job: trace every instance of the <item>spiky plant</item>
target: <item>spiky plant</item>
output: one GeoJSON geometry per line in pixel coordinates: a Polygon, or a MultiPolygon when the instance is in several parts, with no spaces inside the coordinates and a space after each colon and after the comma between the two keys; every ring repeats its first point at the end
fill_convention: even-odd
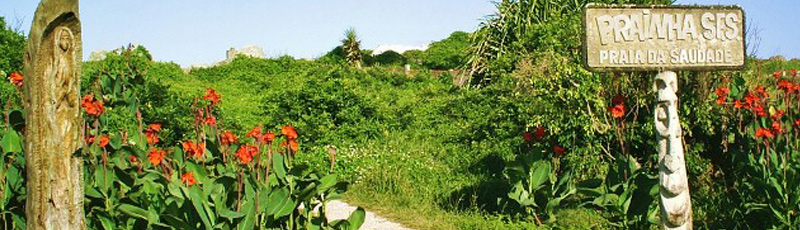
{"type": "Polygon", "coordinates": [[[345,39],[342,40],[342,48],[346,61],[360,69],[361,68],[362,54],[360,47],[360,42],[358,39],[354,28],[350,28],[345,31],[345,39]]]}
{"type": "MultiPolygon", "coordinates": [[[[470,55],[465,66],[465,72],[470,78],[469,85],[478,86],[487,84],[495,73],[491,72],[493,64],[502,58],[510,57],[511,66],[518,60],[513,57],[519,57],[531,52],[539,46],[546,37],[542,37],[534,30],[541,29],[556,29],[542,26],[557,20],[562,20],[569,17],[579,19],[584,6],[589,2],[608,4],[671,4],[674,0],[502,0],[496,3],[497,11],[494,15],[487,16],[481,24],[479,29],[473,33],[469,50],[470,55]]],[[[501,65],[506,65],[508,60],[501,60],[501,65]]],[[[506,69],[498,72],[511,72],[506,69]]],[[[565,30],[576,28],[558,28],[565,30]]]]}

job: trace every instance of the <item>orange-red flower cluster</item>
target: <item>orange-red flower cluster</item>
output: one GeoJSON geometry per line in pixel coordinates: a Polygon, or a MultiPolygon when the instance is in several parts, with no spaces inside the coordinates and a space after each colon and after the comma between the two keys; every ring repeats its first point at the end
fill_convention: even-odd
{"type": "Polygon", "coordinates": [[[229,145],[233,143],[236,143],[238,139],[236,136],[236,135],[229,131],[228,131],[221,133],[221,143],[227,145],[229,145]]]}
{"type": "Polygon", "coordinates": [[[182,146],[184,151],[187,155],[187,157],[198,159],[202,158],[204,154],[206,146],[204,142],[197,143],[195,144],[190,140],[182,143],[182,146]]]}
{"type": "Polygon", "coordinates": [[[153,145],[159,142],[158,132],[160,132],[162,128],[161,124],[159,123],[151,123],[145,131],[145,135],[148,143],[152,145],[153,145]]]}
{"type": "Polygon", "coordinates": [[[98,142],[99,147],[104,148],[109,144],[109,137],[106,135],[104,135],[99,138],[99,144],[98,142]]]}
{"type": "Polygon", "coordinates": [[[18,87],[22,87],[23,85],[23,75],[18,72],[12,72],[9,76],[8,78],[11,84],[15,85],[18,87]]]}
{"type": "Polygon", "coordinates": [[[258,154],[258,150],[256,146],[246,144],[241,146],[240,147],[236,152],[235,155],[239,160],[241,164],[247,164],[251,161],[252,161],[254,156],[258,154]]]}
{"type": "Polygon", "coordinates": [[[212,126],[216,125],[216,118],[213,116],[209,115],[204,121],[205,124],[212,126]]]}
{"type": "Polygon", "coordinates": [[[609,107],[608,111],[613,115],[611,116],[618,119],[623,117],[626,111],[625,103],[625,99],[626,100],[624,96],[617,94],[612,100],[613,106],[609,107]]]}
{"type": "Polygon", "coordinates": [[[775,137],[773,133],[768,129],[764,128],[760,128],[755,132],[755,136],[757,139],[761,139],[765,138],[770,139],[775,137]]]}
{"type": "Polygon", "coordinates": [[[280,144],[281,149],[285,148],[288,146],[291,151],[293,152],[297,152],[299,147],[299,143],[295,140],[298,136],[298,135],[295,129],[290,125],[286,125],[282,128],[281,132],[286,138],[288,140],[286,140],[280,144]]]}
{"type": "Polygon", "coordinates": [[[196,184],[196,180],[193,175],[193,173],[192,171],[188,171],[181,176],[181,182],[185,183],[190,187],[195,184],[196,184]]]}
{"type": "Polygon", "coordinates": [[[780,80],[778,84],[778,88],[782,90],[786,93],[790,94],[796,92],[800,92],[800,84],[794,84],[786,80],[780,80]]]}
{"type": "Polygon", "coordinates": [[[261,138],[262,142],[266,143],[270,143],[276,138],[276,134],[271,132],[267,132],[263,134],[261,138]]]}
{"type": "Polygon", "coordinates": [[[252,130],[247,133],[246,132],[246,137],[251,138],[253,138],[257,140],[260,137],[261,133],[261,127],[259,126],[257,126],[252,129],[252,130]]]}
{"type": "Polygon", "coordinates": [[[773,77],[777,78],[781,78],[783,73],[784,72],[778,71],[777,71],[773,73],[773,77]]]}
{"type": "Polygon", "coordinates": [[[718,97],[716,101],[717,104],[721,105],[725,103],[730,91],[728,87],[720,87],[715,90],[715,93],[718,97]]]}
{"type": "Polygon", "coordinates": [[[771,125],[772,130],[770,130],[776,134],[779,134],[783,132],[780,122],[774,121],[771,125]]]}
{"type": "Polygon", "coordinates": [[[149,161],[155,166],[159,165],[164,159],[166,156],[166,151],[154,148],[149,151],[148,156],[149,161]]]}
{"type": "Polygon", "coordinates": [[[99,116],[103,113],[105,112],[104,105],[102,101],[94,99],[94,95],[84,95],[82,98],[81,102],[81,106],[87,114],[95,116],[99,116]]]}
{"type": "Polygon", "coordinates": [[[218,104],[221,97],[222,96],[218,93],[212,88],[208,88],[206,89],[206,93],[203,97],[203,99],[208,101],[211,102],[211,105],[215,105],[218,104]]]}

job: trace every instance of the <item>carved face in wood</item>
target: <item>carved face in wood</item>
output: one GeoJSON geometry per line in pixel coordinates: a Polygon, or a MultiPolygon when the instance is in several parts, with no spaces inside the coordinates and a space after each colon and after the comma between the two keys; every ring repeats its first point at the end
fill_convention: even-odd
{"type": "Polygon", "coordinates": [[[72,31],[65,27],[59,27],[56,36],[56,43],[59,48],[63,51],[67,51],[72,47],[73,41],[73,36],[72,31]]]}

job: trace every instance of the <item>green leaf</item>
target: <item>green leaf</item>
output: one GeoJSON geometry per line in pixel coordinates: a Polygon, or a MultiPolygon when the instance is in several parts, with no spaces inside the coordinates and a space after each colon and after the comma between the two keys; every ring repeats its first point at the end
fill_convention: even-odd
{"type": "Polygon", "coordinates": [[[529,176],[529,192],[533,192],[536,190],[546,182],[547,182],[552,170],[552,167],[549,161],[542,160],[535,163],[533,168],[529,176]]]}
{"type": "Polygon", "coordinates": [[[148,211],[133,205],[127,204],[122,204],[117,207],[118,211],[119,210],[123,213],[129,216],[137,218],[144,220],[146,220],[150,223],[154,222],[156,221],[151,220],[149,216],[148,211]]]}
{"type": "Polygon", "coordinates": [[[110,146],[115,149],[120,149],[122,145],[122,139],[121,135],[117,134],[113,135],[112,135],[109,142],[110,146]]]}
{"type": "Polygon", "coordinates": [[[205,200],[201,198],[203,198],[202,193],[198,187],[195,186],[188,190],[188,194],[187,194],[191,201],[193,206],[207,230],[211,230],[214,225],[209,215],[206,211],[207,207],[205,207],[205,200]]]}
{"type": "Polygon", "coordinates": [[[365,218],[365,210],[361,207],[359,207],[355,210],[354,210],[348,218],[348,222],[350,223],[349,229],[357,230],[358,229],[363,225],[365,218]]]}
{"type": "Polygon", "coordinates": [[[320,184],[318,188],[320,191],[324,191],[330,188],[336,184],[337,180],[337,176],[334,174],[329,174],[320,179],[320,184]]]}
{"type": "Polygon", "coordinates": [[[284,157],[280,154],[275,154],[273,157],[273,167],[272,167],[278,178],[282,180],[286,177],[286,170],[284,166],[284,157]]]}
{"type": "Polygon", "coordinates": [[[22,153],[22,145],[23,147],[22,139],[18,134],[16,131],[9,130],[3,137],[1,143],[0,143],[5,154],[6,153],[22,153]]]}

